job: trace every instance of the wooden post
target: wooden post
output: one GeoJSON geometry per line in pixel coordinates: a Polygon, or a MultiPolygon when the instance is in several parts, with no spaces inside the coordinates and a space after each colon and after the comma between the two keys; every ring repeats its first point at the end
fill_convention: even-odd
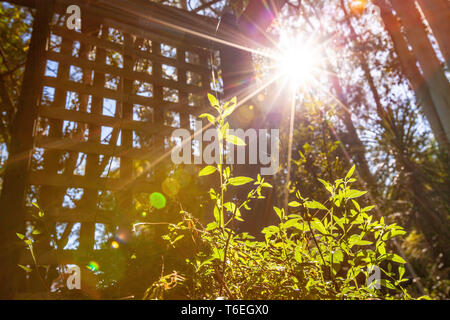
{"type": "MultiPolygon", "coordinates": [[[[132,188],[133,174],[133,160],[126,156],[120,157],[120,178],[124,183],[124,188],[118,194],[118,205],[120,212],[121,223],[125,223],[125,227],[129,227],[130,222],[134,217],[132,216],[133,192],[132,188]]],[[[124,71],[133,72],[134,64],[135,62],[132,53],[136,45],[132,35],[126,33],[124,36],[124,54],[123,58],[124,62],[124,71]]],[[[133,145],[133,131],[131,130],[122,129],[121,136],[121,144],[124,150],[131,150],[133,145]]],[[[123,101],[121,106],[121,121],[133,120],[133,103],[123,101]]],[[[122,85],[121,89],[124,96],[132,95],[133,91],[133,80],[123,77],[121,79],[122,85]]]]}
{"type": "Polygon", "coordinates": [[[8,161],[6,165],[2,193],[0,199],[0,281],[1,285],[0,292],[0,299],[12,299],[17,291],[16,279],[23,271],[17,266],[23,246],[17,237],[15,232],[23,232],[25,215],[24,204],[27,185],[27,175],[33,149],[33,136],[37,114],[37,107],[41,94],[42,87],[41,83],[46,64],[45,53],[50,30],[50,24],[54,7],[54,0],[37,2],[37,8],[22,86],[22,90],[18,105],[18,111],[11,128],[11,146],[8,161]]]}
{"type": "MultiPolygon", "coordinates": [[[[80,236],[79,240],[80,244],[79,250],[81,254],[80,256],[81,260],[87,259],[93,252],[95,241],[95,221],[86,221],[81,224],[80,231],[80,236]]],[[[98,197],[98,189],[90,188],[86,188],[80,203],[81,207],[88,212],[97,207],[98,197]]],[[[101,175],[99,163],[99,155],[91,153],[86,155],[86,164],[85,175],[90,178],[97,178],[101,175]]],[[[100,143],[101,137],[101,126],[97,124],[89,124],[88,142],[100,143]]],[[[100,96],[92,95],[92,101],[91,114],[96,115],[101,115],[103,110],[103,98],[100,96]]],[[[93,87],[96,90],[100,90],[104,88],[105,82],[105,73],[94,70],[93,87]]],[[[98,46],[97,48],[95,61],[100,64],[104,64],[106,60],[106,50],[98,46]]],[[[99,28],[99,32],[101,31],[100,39],[103,40],[107,39],[108,27],[104,24],[99,28]]]]}

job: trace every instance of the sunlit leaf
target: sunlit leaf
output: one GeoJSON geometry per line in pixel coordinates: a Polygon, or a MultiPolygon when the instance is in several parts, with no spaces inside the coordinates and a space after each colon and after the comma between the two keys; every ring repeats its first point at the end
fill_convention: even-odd
{"type": "Polygon", "coordinates": [[[317,209],[324,210],[328,210],[325,206],[318,202],[313,200],[314,201],[306,201],[304,204],[305,207],[311,209],[317,209]]]}
{"type": "Polygon", "coordinates": [[[204,168],[199,172],[199,176],[206,176],[211,174],[215,172],[217,169],[216,167],[209,165],[204,168]]]}
{"type": "Polygon", "coordinates": [[[28,273],[32,272],[32,269],[26,266],[19,264],[17,265],[24,270],[24,271],[28,273]]]}
{"type": "Polygon", "coordinates": [[[288,206],[293,207],[298,207],[302,205],[298,202],[296,201],[292,201],[288,203],[288,206]]]}
{"type": "Polygon", "coordinates": [[[346,176],[345,175],[345,180],[347,180],[351,177],[352,177],[353,174],[355,170],[356,165],[353,165],[349,171],[348,172],[346,176]]]}
{"type": "Polygon", "coordinates": [[[329,183],[326,181],[319,178],[318,177],[318,181],[320,181],[325,187],[328,192],[332,194],[333,192],[333,186],[329,183]]]}
{"type": "Polygon", "coordinates": [[[246,144],[242,139],[234,135],[226,134],[225,139],[228,142],[238,146],[245,146],[246,144]]]}
{"type": "Polygon", "coordinates": [[[230,178],[229,181],[230,184],[234,186],[238,186],[246,184],[253,181],[253,179],[249,177],[241,176],[238,177],[230,178]]]}
{"type": "Polygon", "coordinates": [[[199,118],[204,118],[206,117],[211,124],[215,124],[215,117],[212,115],[208,113],[204,113],[200,115],[199,114],[199,118]]]}
{"type": "Polygon", "coordinates": [[[214,95],[208,93],[208,99],[211,105],[211,106],[215,107],[213,106],[219,106],[219,102],[218,101],[214,95]]]}
{"type": "Polygon", "coordinates": [[[392,253],[387,255],[387,259],[392,261],[400,263],[405,264],[406,262],[403,258],[396,254],[392,253]]]}
{"type": "Polygon", "coordinates": [[[366,191],[361,191],[353,189],[351,189],[346,191],[345,196],[347,199],[351,199],[360,197],[368,192],[366,191]]]}

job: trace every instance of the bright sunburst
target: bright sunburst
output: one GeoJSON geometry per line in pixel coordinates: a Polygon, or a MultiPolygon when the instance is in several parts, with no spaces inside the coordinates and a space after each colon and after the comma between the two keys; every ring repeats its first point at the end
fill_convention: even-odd
{"type": "Polygon", "coordinates": [[[318,75],[318,71],[320,66],[321,54],[320,46],[312,41],[311,39],[305,39],[300,36],[285,35],[281,35],[278,48],[279,52],[276,59],[278,72],[284,77],[286,77],[290,86],[297,88],[308,83],[318,75]]]}

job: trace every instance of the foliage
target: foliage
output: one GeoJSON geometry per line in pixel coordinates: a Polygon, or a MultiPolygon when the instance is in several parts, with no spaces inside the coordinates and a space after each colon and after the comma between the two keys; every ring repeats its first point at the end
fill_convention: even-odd
{"type": "MultiPolygon", "coordinates": [[[[290,285],[294,283],[288,271],[270,271],[267,280],[256,287],[242,276],[245,269],[233,254],[241,250],[260,263],[263,271],[269,266],[275,268],[281,262],[303,268],[304,274],[321,284],[320,289],[299,293],[292,288],[273,293],[273,297],[297,293],[297,297],[333,297],[333,280],[342,288],[352,285],[344,282],[353,257],[345,251],[345,259],[334,269],[336,255],[344,254],[338,232],[344,232],[332,216],[341,219],[367,220],[371,211],[359,212],[352,200],[364,209],[374,200],[386,220],[381,226],[388,228],[393,221],[404,227],[409,235],[401,242],[407,258],[418,274],[432,298],[449,298],[448,256],[442,257],[443,248],[448,248],[449,177],[448,154],[438,151],[427,122],[420,112],[422,102],[414,95],[414,86],[400,68],[401,63],[387,31],[382,28],[371,4],[346,19],[341,7],[346,1],[293,1],[281,13],[286,23],[281,29],[295,25],[298,31],[326,39],[329,50],[338,49],[339,56],[331,55],[330,64],[322,75],[337,74],[342,93],[329,83],[311,94],[325,103],[302,104],[297,110],[293,150],[294,157],[291,175],[292,207],[275,209],[284,218],[264,232],[271,237],[265,242],[233,231],[244,215],[237,216],[226,225],[240,206],[233,198],[234,185],[251,180],[233,176],[232,167],[207,166],[200,174],[208,178],[195,179],[195,172],[187,172],[186,168],[158,167],[156,181],[180,180],[177,175],[189,176],[189,182],[179,186],[180,193],[162,190],[168,198],[167,207],[158,211],[149,204],[149,194],[140,194],[135,198],[136,222],[141,222],[135,237],[117,250],[111,250],[110,241],[103,244],[105,255],[102,259],[98,287],[108,297],[116,298],[132,294],[141,298],[150,283],[155,283],[146,298],[183,297],[250,296],[259,290],[280,281],[290,285]],[[346,175],[347,162],[354,162],[361,172],[367,157],[374,180],[365,179],[368,185],[361,185],[361,180],[336,185],[335,179],[346,175]],[[342,198],[339,208],[332,200],[333,193],[346,188],[370,190],[371,198],[364,196],[353,199],[342,198]],[[223,226],[202,225],[204,213],[210,208],[197,204],[214,197],[209,218],[224,216],[223,226]],[[206,195],[198,184],[220,176],[222,181],[206,195]],[[295,260],[297,251],[312,258],[315,267],[302,265],[295,260]],[[437,230],[428,218],[430,212],[442,218],[441,229],[437,230]],[[174,273],[165,274],[164,270],[177,270],[186,277],[171,283],[174,273]],[[388,112],[383,115],[375,110],[377,95],[388,112]],[[314,219],[319,219],[328,234],[320,233],[314,219]],[[177,224],[179,206],[176,202],[183,203],[182,221],[177,224]],[[280,253],[275,250],[277,242],[284,244],[287,251],[280,253]],[[309,243],[306,249],[297,243],[297,238],[309,243]],[[309,209],[315,216],[310,220],[304,218],[309,209]],[[168,224],[171,232],[162,238],[168,224]],[[328,101],[329,95],[323,92],[332,92],[332,102],[328,101]],[[353,133],[347,124],[351,124],[357,129],[353,133]],[[327,209],[311,209],[320,204],[327,209]],[[218,258],[212,259],[216,245],[218,258]],[[335,95],[340,102],[334,109],[335,95]],[[242,289],[241,283],[254,289],[242,289]],[[301,191],[301,198],[297,198],[297,189],[301,191]],[[350,31],[352,24],[356,35],[350,31]],[[303,231],[296,227],[303,224],[303,231]],[[376,86],[369,86],[371,80],[376,86]]],[[[1,110],[0,129],[0,164],[4,163],[8,155],[11,125],[15,114],[31,31],[33,11],[3,2],[0,6],[0,33],[2,37],[0,67],[1,110]]],[[[81,230],[68,223],[60,240],[56,235],[58,227],[48,220],[47,227],[39,226],[40,234],[31,229],[24,233],[22,240],[32,253],[36,243],[54,241],[56,249],[64,249],[69,238],[81,230]]],[[[373,248],[375,262],[399,281],[399,264],[388,259],[378,262],[380,256],[374,231],[362,239],[374,243],[365,246],[355,245],[349,251],[355,255],[373,248]]],[[[271,181],[256,178],[254,198],[239,210],[243,212],[267,191],[283,193],[284,173],[271,181]]],[[[356,282],[347,297],[368,297],[367,291],[360,295],[368,269],[362,264],[356,282]]],[[[111,200],[115,195],[102,192],[100,202],[114,212],[113,225],[120,222],[121,210],[111,200]]],[[[84,161],[76,161],[77,152],[61,158],[59,170],[72,172],[71,162],[83,166],[84,161]]],[[[219,117],[204,115],[217,125],[221,111],[224,127],[226,118],[225,108],[212,99],[219,117]]],[[[153,108],[143,107],[137,111],[140,120],[151,121],[153,108]]],[[[151,145],[151,135],[136,133],[136,139],[140,147],[151,145]]],[[[61,203],[64,196],[70,198],[77,207],[81,198],[68,193],[54,196],[53,201],[61,203]]],[[[228,1],[236,13],[241,14],[247,1],[228,1]]],[[[72,137],[86,126],[65,127],[64,136],[72,137]]],[[[72,96],[67,108],[83,110],[79,97],[72,96]]],[[[123,42],[123,34],[115,31],[106,35],[110,42],[123,42]]],[[[108,51],[108,58],[115,67],[123,63],[121,56],[108,51]]],[[[139,175],[147,173],[148,163],[135,161],[134,166],[139,175]]],[[[347,237],[361,235],[363,224],[354,223],[347,237]]],[[[105,140],[115,146],[120,132],[115,129],[105,140]]],[[[113,164],[108,170],[108,178],[119,177],[118,167],[113,164]]],[[[38,189],[30,189],[28,198],[40,202],[38,189]]],[[[144,60],[135,67],[141,72],[148,72],[150,67],[144,60]]],[[[37,151],[32,162],[33,169],[43,165],[37,151]]],[[[29,275],[42,266],[21,266],[29,275]]],[[[139,91],[150,90],[137,81],[132,90],[139,91]]],[[[201,13],[221,16],[217,10],[206,10],[201,13]]],[[[107,85],[117,86],[117,80],[107,77],[107,85]]],[[[44,131],[46,119],[42,118],[37,130],[44,131]]],[[[109,158],[104,157],[100,169],[107,168],[109,158]]],[[[178,1],[154,0],[161,3],[177,5],[178,1]]],[[[224,140],[242,143],[233,137],[224,136],[224,140]]],[[[110,227],[104,234],[114,233],[116,228],[110,227]]],[[[258,275],[256,271],[248,274],[255,280],[258,275]]],[[[50,48],[59,44],[51,38],[50,48]]],[[[172,122],[171,115],[166,115],[167,124],[172,122]]],[[[385,275],[394,287],[397,283],[385,275]]],[[[5,166],[0,165],[0,179],[5,166]]],[[[383,295],[393,288],[375,294],[383,295]]],[[[42,104],[47,103],[44,91],[42,104]]],[[[275,205],[280,195],[274,195],[275,205]]],[[[402,280],[400,287],[409,283],[402,280]]]]}
{"type": "MultiPolygon", "coordinates": [[[[258,241],[247,233],[239,233],[233,227],[235,220],[242,220],[241,212],[249,209],[253,200],[264,198],[262,190],[273,187],[258,175],[257,180],[247,177],[233,177],[232,168],[219,163],[215,166],[208,166],[200,171],[200,175],[218,174],[221,189],[209,191],[214,207],[213,211],[214,221],[204,226],[185,211],[180,212],[183,219],[180,223],[170,226],[166,240],[174,247],[181,245],[186,231],[198,249],[195,255],[187,259],[186,280],[174,291],[182,290],[187,297],[194,299],[215,299],[222,296],[232,299],[330,299],[411,298],[403,285],[408,281],[405,277],[404,259],[398,255],[389,251],[388,246],[390,239],[405,234],[402,227],[395,224],[387,225],[383,218],[379,220],[369,213],[375,206],[361,207],[357,199],[367,192],[352,189],[354,165],[343,179],[339,179],[332,183],[320,180],[329,196],[328,200],[323,203],[302,196],[299,190],[292,190],[296,200],[289,202],[289,209],[273,207],[280,223],[264,228],[265,241],[258,241]],[[253,187],[243,203],[224,202],[225,194],[235,186],[251,183],[253,187]],[[382,271],[381,279],[368,283],[367,281],[375,265],[382,271]],[[376,289],[380,284],[384,290],[376,289]]],[[[235,99],[222,106],[210,95],[210,101],[219,116],[205,115],[213,124],[217,121],[221,146],[224,141],[237,142],[227,135],[228,124],[226,118],[229,109],[235,105],[235,99]]],[[[166,292],[160,292],[159,298],[170,297],[172,289],[168,287],[166,292]]]]}

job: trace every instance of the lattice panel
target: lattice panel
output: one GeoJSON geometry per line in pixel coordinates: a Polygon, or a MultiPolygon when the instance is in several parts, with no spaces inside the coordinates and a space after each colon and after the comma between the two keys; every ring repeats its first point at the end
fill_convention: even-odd
{"type": "Polygon", "coordinates": [[[64,17],[55,14],[51,35],[48,41],[45,73],[43,77],[42,95],[38,105],[39,111],[35,133],[35,151],[29,179],[30,190],[27,204],[30,208],[35,201],[56,221],[57,239],[52,240],[51,246],[58,249],[97,248],[103,224],[119,225],[128,223],[136,217],[133,200],[141,194],[161,190],[161,179],[165,174],[167,162],[161,161],[163,154],[170,162],[170,148],[174,145],[170,138],[174,129],[182,127],[193,131],[193,121],[207,106],[206,94],[216,88],[221,91],[220,78],[213,84],[211,68],[219,69],[219,54],[202,44],[163,36],[151,29],[139,29],[119,23],[107,16],[83,21],[83,30],[71,31],[66,28],[64,17]]]}

